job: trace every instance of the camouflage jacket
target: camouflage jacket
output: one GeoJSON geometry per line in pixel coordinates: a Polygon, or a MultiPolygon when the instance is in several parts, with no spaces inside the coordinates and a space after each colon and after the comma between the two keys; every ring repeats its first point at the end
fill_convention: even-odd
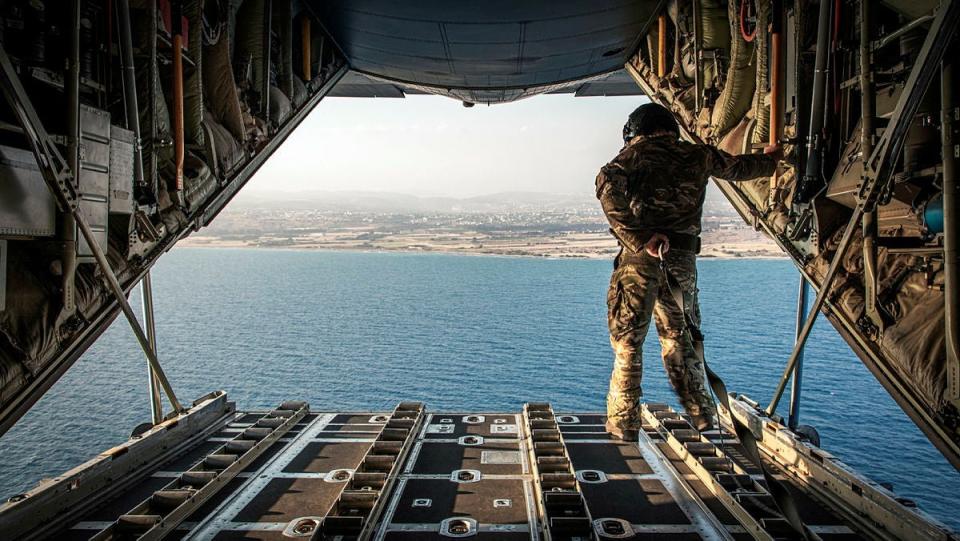
{"type": "Polygon", "coordinates": [[[699,235],[701,228],[701,218],[707,184],[711,175],[729,181],[747,180],[772,175],[776,166],[776,161],[765,155],[752,154],[733,156],[712,146],[687,143],[668,135],[635,139],[625,146],[614,160],[602,167],[596,179],[596,193],[614,234],[625,248],[637,253],[653,233],[699,235]]]}

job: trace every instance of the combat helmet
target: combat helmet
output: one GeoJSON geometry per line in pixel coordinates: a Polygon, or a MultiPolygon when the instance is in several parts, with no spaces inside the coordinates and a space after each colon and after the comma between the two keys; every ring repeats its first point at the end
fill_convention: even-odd
{"type": "Polygon", "coordinates": [[[649,135],[659,132],[668,132],[679,138],[679,127],[673,114],[663,106],[653,103],[648,103],[640,106],[632,112],[623,128],[623,139],[625,143],[637,136],[649,135]]]}

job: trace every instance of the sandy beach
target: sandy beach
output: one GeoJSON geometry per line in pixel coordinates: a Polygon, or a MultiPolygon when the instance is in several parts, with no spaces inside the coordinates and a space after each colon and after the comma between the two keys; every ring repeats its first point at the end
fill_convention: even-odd
{"type": "MultiPolygon", "coordinates": [[[[314,250],[393,251],[402,252],[451,253],[503,256],[519,256],[549,258],[610,259],[618,252],[616,242],[608,233],[578,232],[563,232],[555,234],[531,234],[527,232],[495,235],[477,232],[414,232],[390,234],[350,231],[282,235],[275,234],[227,236],[195,234],[180,242],[179,246],[314,250]]],[[[717,258],[779,258],[784,257],[775,244],[761,234],[748,230],[706,232],[700,257],[717,258]]]]}

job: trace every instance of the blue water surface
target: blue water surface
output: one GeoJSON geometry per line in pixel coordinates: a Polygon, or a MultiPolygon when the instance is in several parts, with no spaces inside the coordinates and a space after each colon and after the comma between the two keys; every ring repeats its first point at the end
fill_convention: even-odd
{"type": "MultiPolygon", "coordinates": [[[[605,291],[612,265],[608,261],[560,260],[419,254],[177,248],[162,258],[153,273],[160,357],[178,395],[186,402],[220,388],[244,409],[274,406],[285,399],[306,399],[314,410],[388,409],[401,400],[424,400],[432,410],[518,410],[525,401],[551,401],[558,410],[602,411],[611,361],[605,322],[605,291]]],[[[806,352],[802,421],[818,427],[825,448],[874,480],[892,483],[899,495],[911,498],[936,517],[960,529],[960,474],[945,461],[880,386],[827,323],[817,323],[806,352]]],[[[126,323],[119,319],[13,429],[0,439],[0,497],[21,492],[94,456],[99,451],[125,439],[135,425],[149,419],[145,362],[126,323]]],[[[730,388],[766,403],[792,347],[798,274],[787,260],[700,260],[700,286],[708,358],[730,388]]],[[[643,348],[646,358],[644,388],[647,400],[675,402],[661,363],[654,333],[643,348]]]]}

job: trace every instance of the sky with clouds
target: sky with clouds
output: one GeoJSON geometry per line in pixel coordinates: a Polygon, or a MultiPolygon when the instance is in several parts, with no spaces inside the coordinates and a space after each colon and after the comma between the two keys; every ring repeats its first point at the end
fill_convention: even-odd
{"type": "Polygon", "coordinates": [[[595,175],[601,166],[615,156],[621,145],[621,129],[629,113],[646,99],[639,97],[577,98],[567,94],[532,97],[513,103],[467,108],[449,98],[433,96],[411,96],[404,99],[330,98],[323,100],[247,185],[245,192],[324,190],[392,191],[419,195],[438,195],[464,197],[510,191],[523,191],[574,194],[592,194],[595,175]]]}

